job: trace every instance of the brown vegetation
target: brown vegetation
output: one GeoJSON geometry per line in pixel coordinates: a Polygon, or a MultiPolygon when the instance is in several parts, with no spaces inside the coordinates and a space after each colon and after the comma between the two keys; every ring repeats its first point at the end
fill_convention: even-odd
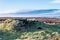
{"type": "Polygon", "coordinates": [[[0,21],[3,21],[7,19],[12,18],[18,20],[25,19],[34,21],[35,20],[36,20],[48,23],[58,23],[59,24],[60,23],[60,19],[56,18],[49,18],[37,17],[0,17],[0,21]]]}

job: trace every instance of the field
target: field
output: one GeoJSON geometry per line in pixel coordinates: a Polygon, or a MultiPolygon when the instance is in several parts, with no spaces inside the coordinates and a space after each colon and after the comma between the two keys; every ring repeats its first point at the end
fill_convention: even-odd
{"type": "Polygon", "coordinates": [[[43,22],[36,20],[38,21],[34,20],[35,21],[25,19],[21,20],[16,20],[12,18],[8,18],[10,19],[7,19],[1,22],[0,25],[0,40],[60,40],[60,24],[51,25],[43,23],[43,22]]]}

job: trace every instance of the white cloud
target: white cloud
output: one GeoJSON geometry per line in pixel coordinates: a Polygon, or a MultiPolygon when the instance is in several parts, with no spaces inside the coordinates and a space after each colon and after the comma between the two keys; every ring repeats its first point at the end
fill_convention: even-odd
{"type": "Polygon", "coordinates": [[[8,9],[6,10],[0,10],[0,14],[3,14],[14,13],[19,11],[19,9],[8,9]]]}
{"type": "Polygon", "coordinates": [[[53,0],[52,3],[60,3],[60,0],[53,0]]]}

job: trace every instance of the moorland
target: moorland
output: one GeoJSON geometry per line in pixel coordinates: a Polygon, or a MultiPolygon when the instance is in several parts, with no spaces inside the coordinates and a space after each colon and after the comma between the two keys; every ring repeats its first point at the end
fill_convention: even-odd
{"type": "Polygon", "coordinates": [[[60,19],[57,18],[35,18],[33,17],[33,18],[20,18],[18,17],[17,19],[16,17],[13,18],[11,17],[2,18],[2,17],[0,18],[0,40],[60,40],[60,19]],[[58,23],[58,24],[50,25],[45,23],[46,23],[58,23]],[[46,22],[46,23],[43,22],[46,22]],[[49,21],[47,22],[47,21],[49,21]],[[38,20],[39,19],[39,20],[38,20]]]}

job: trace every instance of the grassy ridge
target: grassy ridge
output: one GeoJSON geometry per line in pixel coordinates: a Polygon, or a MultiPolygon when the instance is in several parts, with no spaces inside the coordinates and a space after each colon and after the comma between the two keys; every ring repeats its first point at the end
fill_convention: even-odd
{"type": "Polygon", "coordinates": [[[37,21],[27,21],[26,19],[22,20],[16,20],[12,19],[8,19],[6,20],[0,24],[0,40],[18,40],[16,39],[23,40],[60,40],[60,25],[59,24],[57,25],[52,25],[44,24],[43,22],[37,21]]]}

